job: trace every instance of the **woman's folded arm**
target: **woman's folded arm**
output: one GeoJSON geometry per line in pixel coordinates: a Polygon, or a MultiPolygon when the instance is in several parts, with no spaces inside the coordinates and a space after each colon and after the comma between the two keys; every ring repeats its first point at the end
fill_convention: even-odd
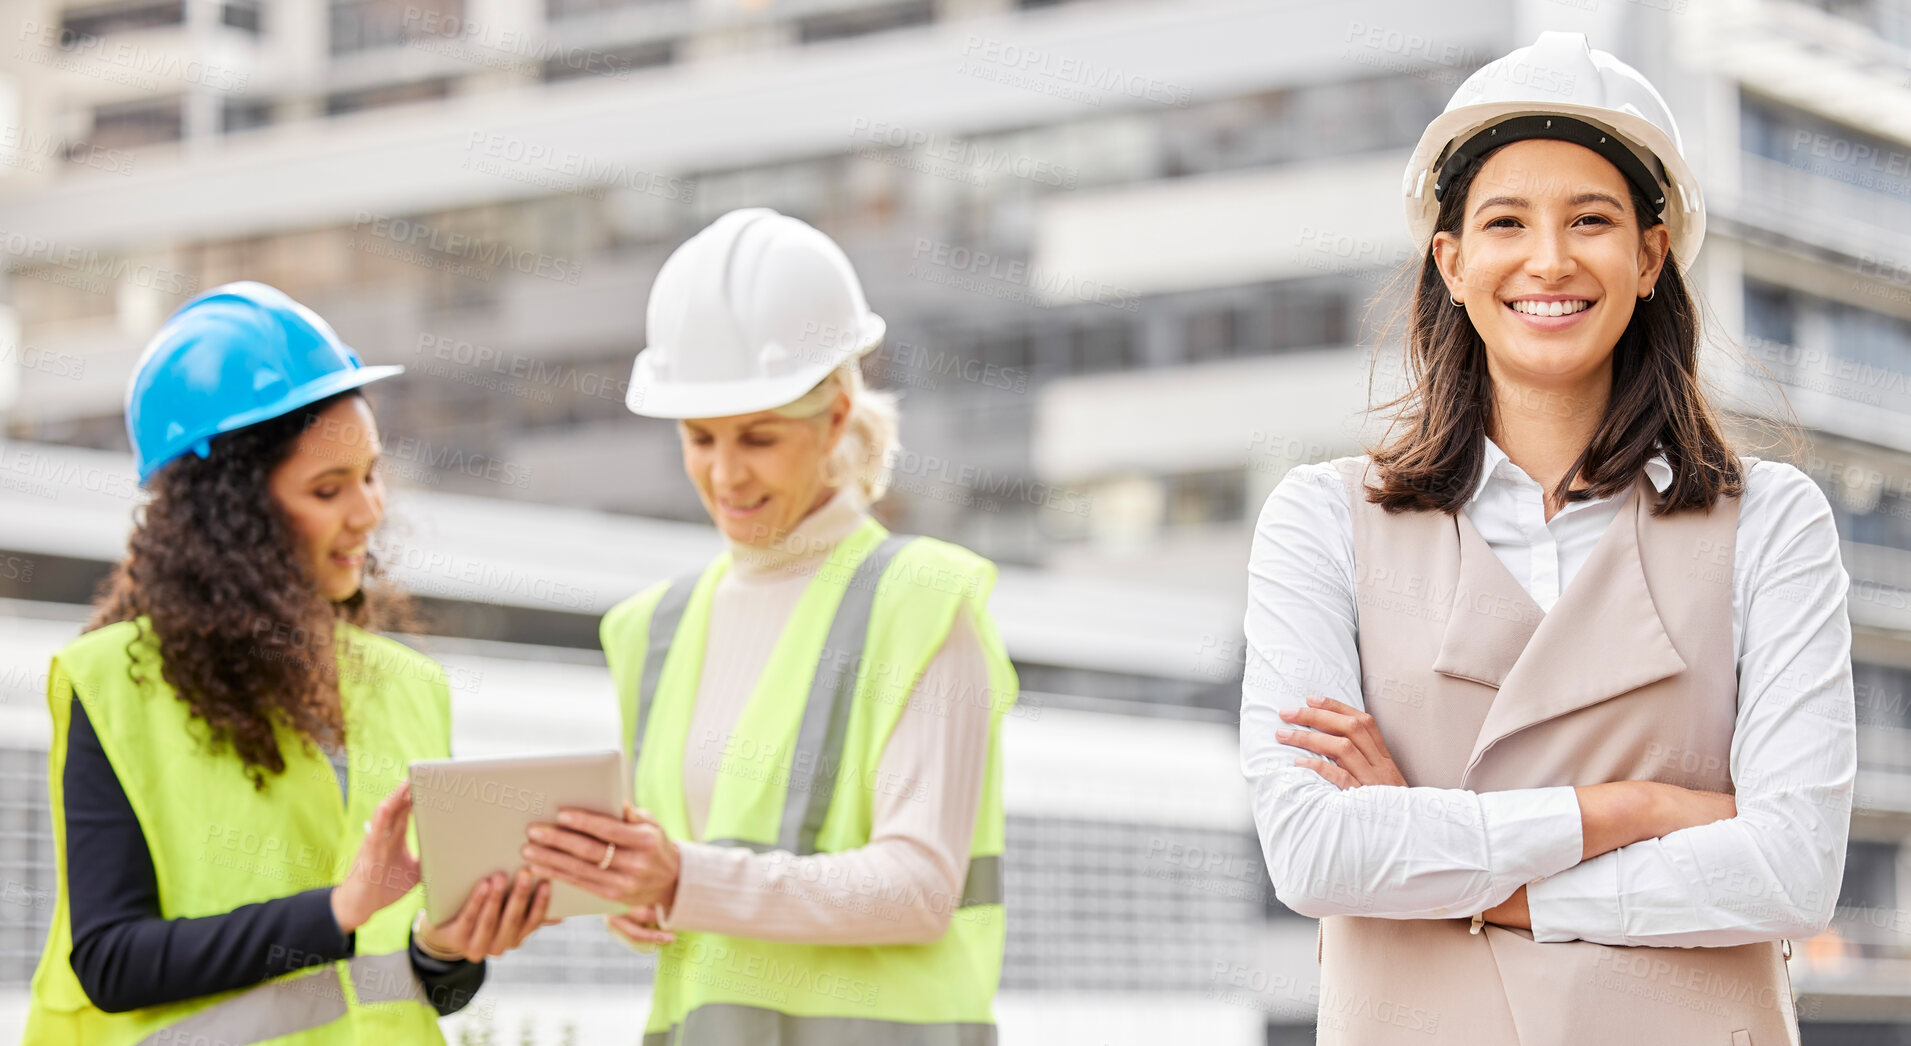
{"type": "Polygon", "coordinates": [[[1825,495],[1805,475],[1789,465],[1761,461],[1748,479],[1742,514],[1764,514],[1771,525],[1741,526],[1741,532],[1765,534],[1761,547],[1737,550],[1752,558],[1739,597],[1744,608],[1743,648],[1738,665],[1740,696],[1729,766],[1736,791],[1737,816],[1625,846],[1528,886],[1527,897],[1534,938],[1545,943],[1578,939],[1613,945],[1723,946],[1814,935],[1828,924],[1841,886],[1856,764],[1847,589],[1836,530],[1825,495]]]}
{"type": "Polygon", "coordinates": [[[1292,910],[1310,916],[1345,914],[1392,918],[1462,917],[1500,903],[1527,881],[1571,867],[1582,857],[1580,806],[1571,786],[1485,793],[1426,787],[1366,786],[1342,790],[1294,761],[1314,754],[1277,741],[1281,709],[1301,707],[1309,695],[1320,694],[1362,709],[1349,515],[1344,484],[1332,463],[1295,467],[1278,485],[1259,515],[1250,558],[1241,729],[1242,769],[1251,784],[1255,818],[1277,897],[1292,910]]]}

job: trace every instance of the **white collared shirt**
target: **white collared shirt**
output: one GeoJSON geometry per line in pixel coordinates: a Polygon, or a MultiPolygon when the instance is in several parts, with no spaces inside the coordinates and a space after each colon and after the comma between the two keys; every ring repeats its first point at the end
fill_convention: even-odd
{"type": "MultiPolygon", "coordinates": [[[[1789,464],[1762,460],[1749,471],[1740,510],[1733,573],[1733,633],[1740,699],[1729,761],[1739,811],[1734,818],[1636,843],[1582,862],[1581,820],[1574,790],[1566,786],[1479,793],[1458,789],[1368,785],[1343,791],[1294,761],[1314,753],[1278,742],[1279,713],[1318,693],[1361,708],[1351,515],[1345,483],[1331,462],[1296,467],[1272,491],[1258,519],[1249,566],[1240,753],[1268,866],[1279,900],[1300,914],[1412,918],[1462,918],[1499,904],[1525,884],[1535,941],[1583,940],[1615,945],[1723,946],[1816,934],[1830,918],[1842,877],[1856,763],[1847,578],[1828,501],[1808,476],[1789,464]],[[1446,817],[1412,816],[1437,804],[1446,817]]],[[[1546,611],[1587,560],[1625,495],[1568,505],[1547,521],[1540,486],[1488,438],[1482,480],[1464,510],[1501,562],[1546,611]]],[[[1662,456],[1645,468],[1654,487],[1664,491],[1672,476],[1662,456]]]]}

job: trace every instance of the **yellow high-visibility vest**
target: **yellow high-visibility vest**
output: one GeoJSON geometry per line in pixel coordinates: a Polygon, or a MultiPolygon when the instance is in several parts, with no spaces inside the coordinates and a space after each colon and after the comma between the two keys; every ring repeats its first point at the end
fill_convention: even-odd
{"type": "Polygon", "coordinates": [[[72,701],[77,695],[142,826],[156,875],[162,916],[169,919],[209,916],[344,880],[377,805],[407,777],[410,760],[447,757],[450,731],[449,693],[438,663],[394,641],[340,623],[335,632],[346,731],[348,796],[342,796],[335,766],[320,749],[281,723],[276,731],[286,770],[256,790],[235,751],[211,747],[209,729],[163,680],[156,640],[144,618],[94,630],[65,645],[51,663],[48,698],[53,724],[48,770],[59,887],[46,946],[34,976],[25,1042],[34,1046],[157,1046],[161,1044],[328,1046],[377,1043],[442,1044],[436,1014],[409,963],[409,929],[423,896],[418,887],[356,929],[354,958],[312,966],[250,987],[122,1013],[107,1013],[92,1005],[72,970],[62,783],[72,701]]]}
{"type": "MultiPolygon", "coordinates": [[[[924,669],[945,641],[957,613],[969,614],[990,664],[987,693],[937,696],[989,704],[990,744],[965,885],[955,896],[926,898],[952,912],[948,932],[934,943],[866,946],[809,945],[686,931],[661,952],[644,1046],[742,1043],[800,1046],[837,1042],[983,1045],[996,1041],[991,1005],[1000,979],[1005,934],[1000,865],[1005,829],[1001,790],[1000,720],[1018,696],[1016,676],[985,606],[996,576],[992,563],[962,548],[933,539],[896,537],[870,519],[832,551],[802,594],[733,730],[710,804],[702,841],[798,855],[847,851],[868,843],[882,751],[924,669]]],[[[600,632],[622,706],[626,750],[635,765],[635,797],[674,839],[690,839],[682,773],[715,586],[731,564],[727,552],[697,576],[657,584],[609,611],[600,632]]]]}

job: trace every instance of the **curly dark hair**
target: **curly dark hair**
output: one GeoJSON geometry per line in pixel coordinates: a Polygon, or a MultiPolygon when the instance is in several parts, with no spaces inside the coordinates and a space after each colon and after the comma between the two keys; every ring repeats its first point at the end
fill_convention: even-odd
{"type": "MultiPolygon", "coordinates": [[[[210,729],[215,751],[231,746],[257,789],[286,767],[272,724],[276,717],[311,743],[344,744],[344,726],[337,697],[338,669],[332,634],[339,619],[370,630],[412,630],[414,614],[410,598],[386,580],[368,551],[364,588],[338,604],[323,596],[296,553],[291,525],[268,491],[269,476],[288,458],[300,434],[334,404],[360,393],[350,391],[212,439],[208,458],[188,453],[164,465],[151,480],[151,502],[138,512],[126,555],[104,583],[87,630],[146,617],[158,644],[161,677],[210,729]]],[[[135,682],[150,668],[146,627],[128,645],[135,682]]]]}

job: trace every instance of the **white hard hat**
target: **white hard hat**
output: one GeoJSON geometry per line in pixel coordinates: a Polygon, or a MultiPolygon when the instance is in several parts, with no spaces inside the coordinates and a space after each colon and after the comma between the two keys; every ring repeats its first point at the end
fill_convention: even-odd
{"type": "Polygon", "coordinates": [[[1661,202],[1673,253],[1682,267],[1690,267],[1704,237],[1705,213],[1699,185],[1683,155],[1680,135],[1669,108],[1649,80],[1608,52],[1592,49],[1583,33],[1542,31],[1534,44],[1516,50],[1476,71],[1457,89],[1442,114],[1428,125],[1407,165],[1403,185],[1408,223],[1420,252],[1428,251],[1437,223],[1443,179],[1497,145],[1529,138],[1555,138],[1582,144],[1609,159],[1652,201],[1661,202]]]}
{"type": "Polygon", "coordinates": [[[732,210],[682,244],[665,260],[652,287],[647,308],[647,345],[636,357],[625,405],[636,414],[662,418],[721,417],[775,408],[797,400],[843,363],[880,345],[885,321],[869,310],[859,281],[843,251],[824,234],[802,221],[761,207],[732,210]]]}

